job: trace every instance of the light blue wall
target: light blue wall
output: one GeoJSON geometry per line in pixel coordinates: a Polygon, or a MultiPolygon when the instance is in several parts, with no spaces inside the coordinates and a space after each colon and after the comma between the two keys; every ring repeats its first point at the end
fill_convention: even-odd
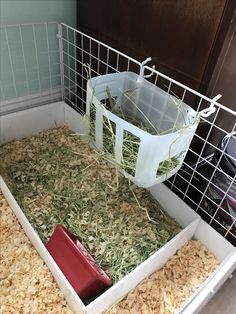
{"type": "Polygon", "coordinates": [[[76,0],[0,0],[0,24],[13,24],[51,21],[63,22],[72,26],[75,26],[76,20],[76,0]]]}
{"type": "MultiPolygon", "coordinates": [[[[0,101],[8,100],[17,97],[25,96],[29,94],[35,94],[60,87],[58,41],[56,38],[57,28],[56,24],[44,24],[33,26],[27,25],[20,27],[9,27],[0,29],[0,101]]],[[[28,23],[49,22],[54,21],[59,22],[63,22],[72,26],[76,27],[76,0],[0,0],[0,25],[11,25],[28,23]]]]}

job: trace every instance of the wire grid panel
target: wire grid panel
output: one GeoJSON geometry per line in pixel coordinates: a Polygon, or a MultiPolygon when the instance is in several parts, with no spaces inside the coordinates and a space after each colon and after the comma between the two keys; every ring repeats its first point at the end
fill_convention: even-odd
{"type": "Polygon", "coordinates": [[[93,77],[106,74],[122,72],[123,71],[130,71],[139,73],[141,65],[141,63],[136,60],[81,32],[69,26],[62,23],[60,32],[61,42],[62,81],[64,93],[64,99],[81,113],[85,113],[86,109],[86,89],[88,76],[93,77]],[[89,69],[85,66],[89,64],[89,69]]]}
{"type": "MultiPolygon", "coordinates": [[[[147,66],[142,67],[142,63],[118,51],[95,39],[64,24],[61,24],[60,37],[61,44],[62,80],[65,101],[81,113],[85,113],[86,109],[86,87],[88,77],[92,77],[105,74],[126,71],[131,71],[137,73],[143,72],[147,80],[161,88],[169,94],[176,97],[183,102],[189,105],[199,113],[210,107],[214,107],[215,112],[209,117],[202,117],[182,167],[177,174],[166,181],[166,184],[188,204],[195,210],[213,227],[236,246],[236,178],[234,173],[230,175],[225,173],[221,166],[222,156],[227,156],[226,145],[223,149],[218,146],[221,139],[229,134],[235,134],[236,130],[236,112],[199,93],[155,70],[147,66]],[[223,184],[217,184],[218,176],[222,179],[223,184]],[[86,69],[85,64],[89,64],[90,73],[86,69]],[[218,151],[218,158],[214,157],[218,151]]],[[[236,162],[235,158],[228,156],[234,164],[236,162]]]]}
{"type": "Polygon", "coordinates": [[[201,116],[201,120],[195,134],[182,167],[179,171],[165,183],[188,204],[195,210],[214,228],[236,246],[236,177],[235,173],[236,165],[236,112],[181,84],[159,72],[145,66],[146,73],[153,75],[150,78],[154,84],[162,88],[167,92],[176,96],[183,102],[188,104],[198,112],[201,113],[207,108],[214,107],[215,113],[208,117],[201,116]],[[230,160],[230,163],[234,169],[233,171],[227,171],[224,160],[230,160]],[[230,156],[227,152],[227,146],[230,140],[233,152],[230,156]]]}
{"type": "Polygon", "coordinates": [[[57,94],[61,89],[59,48],[57,36],[58,30],[58,22],[49,22],[47,23],[39,23],[12,25],[0,25],[0,37],[1,43],[0,47],[1,71],[0,94],[0,102],[2,106],[9,104],[13,99],[25,97],[31,97],[32,95],[41,96],[57,94]]]}

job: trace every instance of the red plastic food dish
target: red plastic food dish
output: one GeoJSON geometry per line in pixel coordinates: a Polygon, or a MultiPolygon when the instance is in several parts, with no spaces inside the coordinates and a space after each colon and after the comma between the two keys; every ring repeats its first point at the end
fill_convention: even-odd
{"type": "Polygon", "coordinates": [[[47,249],[65,276],[75,290],[82,299],[88,299],[98,294],[103,290],[112,284],[112,280],[108,276],[98,265],[95,260],[89,253],[80,242],[77,237],[62,226],[63,225],[58,224],[55,229],[51,237],[46,245],[47,249]]]}

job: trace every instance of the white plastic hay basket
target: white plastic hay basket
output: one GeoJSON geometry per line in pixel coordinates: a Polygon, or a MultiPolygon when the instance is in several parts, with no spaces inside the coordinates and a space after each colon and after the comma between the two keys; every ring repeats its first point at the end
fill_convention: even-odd
{"type": "Polygon", "coordinates": [[[119,169],[133,182],[138,186],[149,187],[161,182],[167,179],[179,170],[183,161],[199,122],[199,116],[194,110],[177,98],[170,95],[158,87],[136,74],[131,72],[122,72],[120,73],[110,74],[96,77],[88,80],[87,87],[87,106],[86,113],[89,118],[90,124],[90,135],[94,145],[99,151],[107,153],[111,161],[119,165],[119,169]]]}

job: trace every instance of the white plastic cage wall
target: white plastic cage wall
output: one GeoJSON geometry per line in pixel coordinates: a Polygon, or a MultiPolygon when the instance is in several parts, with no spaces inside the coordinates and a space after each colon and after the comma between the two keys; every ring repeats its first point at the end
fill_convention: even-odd
{"type": "Polygon", "coordinates": [[[168,93],[175,96],[198,112],[210,107],[214,113],[209,117],[202,117],[182,167],[175,175],[166,181],[166,185],[170,188],[205,219],[208,223],[232,243],[236,246],[236,172],[226,173],[222,166],[222,159],[229,157],[232,163],[236,164],[235,158],[228,154],[226,143],[235,138],[236,126],[236,112],[203,95],[150,67],[144,62],[140,62],[115,49],[65,24],[48,23],[1,26],[1,41],[5,42],[1,52],[1,79],[0,89],[1,93],[0,114],[6,114],[10,111],[43,104],[63,98],[65,102],[82,114],[86,113],[86,89],[88,77],[93,77],[106,74],[128,71],[143,75],[148,80],[168,93]],[[17,62],[16,51],[21,54],[17,62]],[[31,40],[26,36],[29,31],[31,40]],[[89,65],[89,72],[85,65],[89,65]]]}

